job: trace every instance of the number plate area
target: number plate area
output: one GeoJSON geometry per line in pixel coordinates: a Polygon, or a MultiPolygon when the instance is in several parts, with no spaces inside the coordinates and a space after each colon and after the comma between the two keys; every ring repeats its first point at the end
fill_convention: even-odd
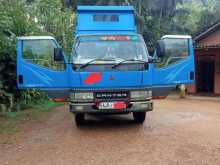
{"type": "Polygon", "coordinates": [[[120,110],[126,109],[127,106],[125,102],[119,101],[115,102],[101,102],[98,107],[98,109],[103,110],[111,109],[120,110]]]}
{"type": "Polygon", "coordinates": [[[97,108],[101,110],[122,110],[127,108],[127,104],[125,100],[128,100],[129,96],[129,91],[108,91],[106,92],[96,92],[95,95],[94,94],[96,100],[98,100],[97,108]]]}

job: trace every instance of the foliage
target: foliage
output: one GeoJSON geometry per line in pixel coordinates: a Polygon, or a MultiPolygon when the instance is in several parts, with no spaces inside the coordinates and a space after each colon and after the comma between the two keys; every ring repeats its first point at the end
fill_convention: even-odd
{"type": "Polygon", "coordinates": [[[31,31],[30,30],[31,22],[28,22],[25,14],[24,1],[20,1],[18,2],[14,0],[10,0],[6,1],[5,0],[1,0],[0,11],[0,67],[0,73],[1,71],[0,78],[0,98],[1,110],[6,110],[7,107],[12,108],[13,106],[13,101],[15,101],[18,97],[19,99],[20,92],[17,91],[16,86],[16,73],[15,75],[16,69],[16,36],[23,35],[31,31]]]}
{"type": "Polygon", "coordinates": [[[75,15],[73,11],[70,9],[66,8],[62,8],[62,3],[61,5],[60,0],[52,0],[54,1],[48,0],[36,0],[35,2],[30,8],[33,12],[31,13],[33,19],[37,20],[37,23],[41,28],[44,32],[48,32],[51,35],[55,36],[64,49],[68,54],[71,52],[71,48],[73,41],[75,19],[75,15]]]}
{"type": "Polygon", "coordinates": [[[67,52],[70,51],[73,40],[74,20],[74,12],[69,9],[62,9],[62,5],[60,0],[37,0],[33,1],[19,0],[0,0],[0,74],[0,112],[9,111],[16,111],[20,109],[26,108],[34,102],[46,98],[45,95],[36,90],[18,91],[16,87],[16,39],[18,36],[37,35],[50,35],[55,36],[67,52]]]}

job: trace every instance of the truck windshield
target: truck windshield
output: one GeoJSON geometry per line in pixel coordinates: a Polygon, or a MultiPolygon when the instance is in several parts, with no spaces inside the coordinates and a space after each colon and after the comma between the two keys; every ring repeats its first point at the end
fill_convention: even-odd
{"type": "MultiPolygon", "coordinates": [[[[79,38],[75,45],[74,51],[73,54],[75,54],[74,61],[74,63],[77,63],[82,64],[94,59],[115,59],[108,62],[115,63],[125,60],[132,60],[130,59],[147,61],[148,54],[144,41],[138,36],[84,36],[79,38]]],[[[129,62],[132,63],[132,61],[129,62]]]]}

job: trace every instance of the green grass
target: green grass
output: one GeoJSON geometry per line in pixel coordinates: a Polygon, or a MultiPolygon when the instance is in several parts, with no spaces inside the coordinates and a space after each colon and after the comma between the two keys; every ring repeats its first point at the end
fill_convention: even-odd
{"type": "Polygon", "coordinates": [[[24,123],[30,122],[31,121],[35,121],[39,120],[43,117],[47,115],[51,112],[52,112],[52,108],[59,106],[64,105],[63,103],[57,103],[50,101],[44,101],[46,102],[41,102],[37,104],[30,105],[31,108],[23,111],[15,112],[7,112],[3,114],[1,114],[0,119],[0,134],[4,134],[4,133],[8,134],[9,133],[13,133],[19,130],[19,126],[24,123]]]}

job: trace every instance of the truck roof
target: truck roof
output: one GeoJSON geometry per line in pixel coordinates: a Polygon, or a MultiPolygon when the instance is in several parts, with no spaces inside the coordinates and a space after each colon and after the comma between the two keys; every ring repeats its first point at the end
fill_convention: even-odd
{"type": "Polygon", "coordinates": [[[77,35],[81,34],[106,33],[104,34],[112,33],[110,34],[117,33],[136,33],[136,29],[134,11],[134,7],[132,6],[78,6],[77,9],[77,22],[76,33],[77,35]]]}
{"type": "Polygon", "coordinates": [[[177,38],[181,39],[186,38],[187,39],[191,39],[192,37],[188,35],[166,35],[162,37],[162,39],[169,38],[176,38],[179,39],[177,38]]]}
{"type": "Polygon", "coordinates": [[[22,36],[17,38],[20,40],[37,40],[42,39],[40,40],[44,39],[46,40],[49,39],[54,40],[54,37],[50,36],[22,36]]]}
{"type": "Polygon", "coordinates": [[[77,6],[77,11],[134,11],[134,7],[132,6],[77,6]]]}

